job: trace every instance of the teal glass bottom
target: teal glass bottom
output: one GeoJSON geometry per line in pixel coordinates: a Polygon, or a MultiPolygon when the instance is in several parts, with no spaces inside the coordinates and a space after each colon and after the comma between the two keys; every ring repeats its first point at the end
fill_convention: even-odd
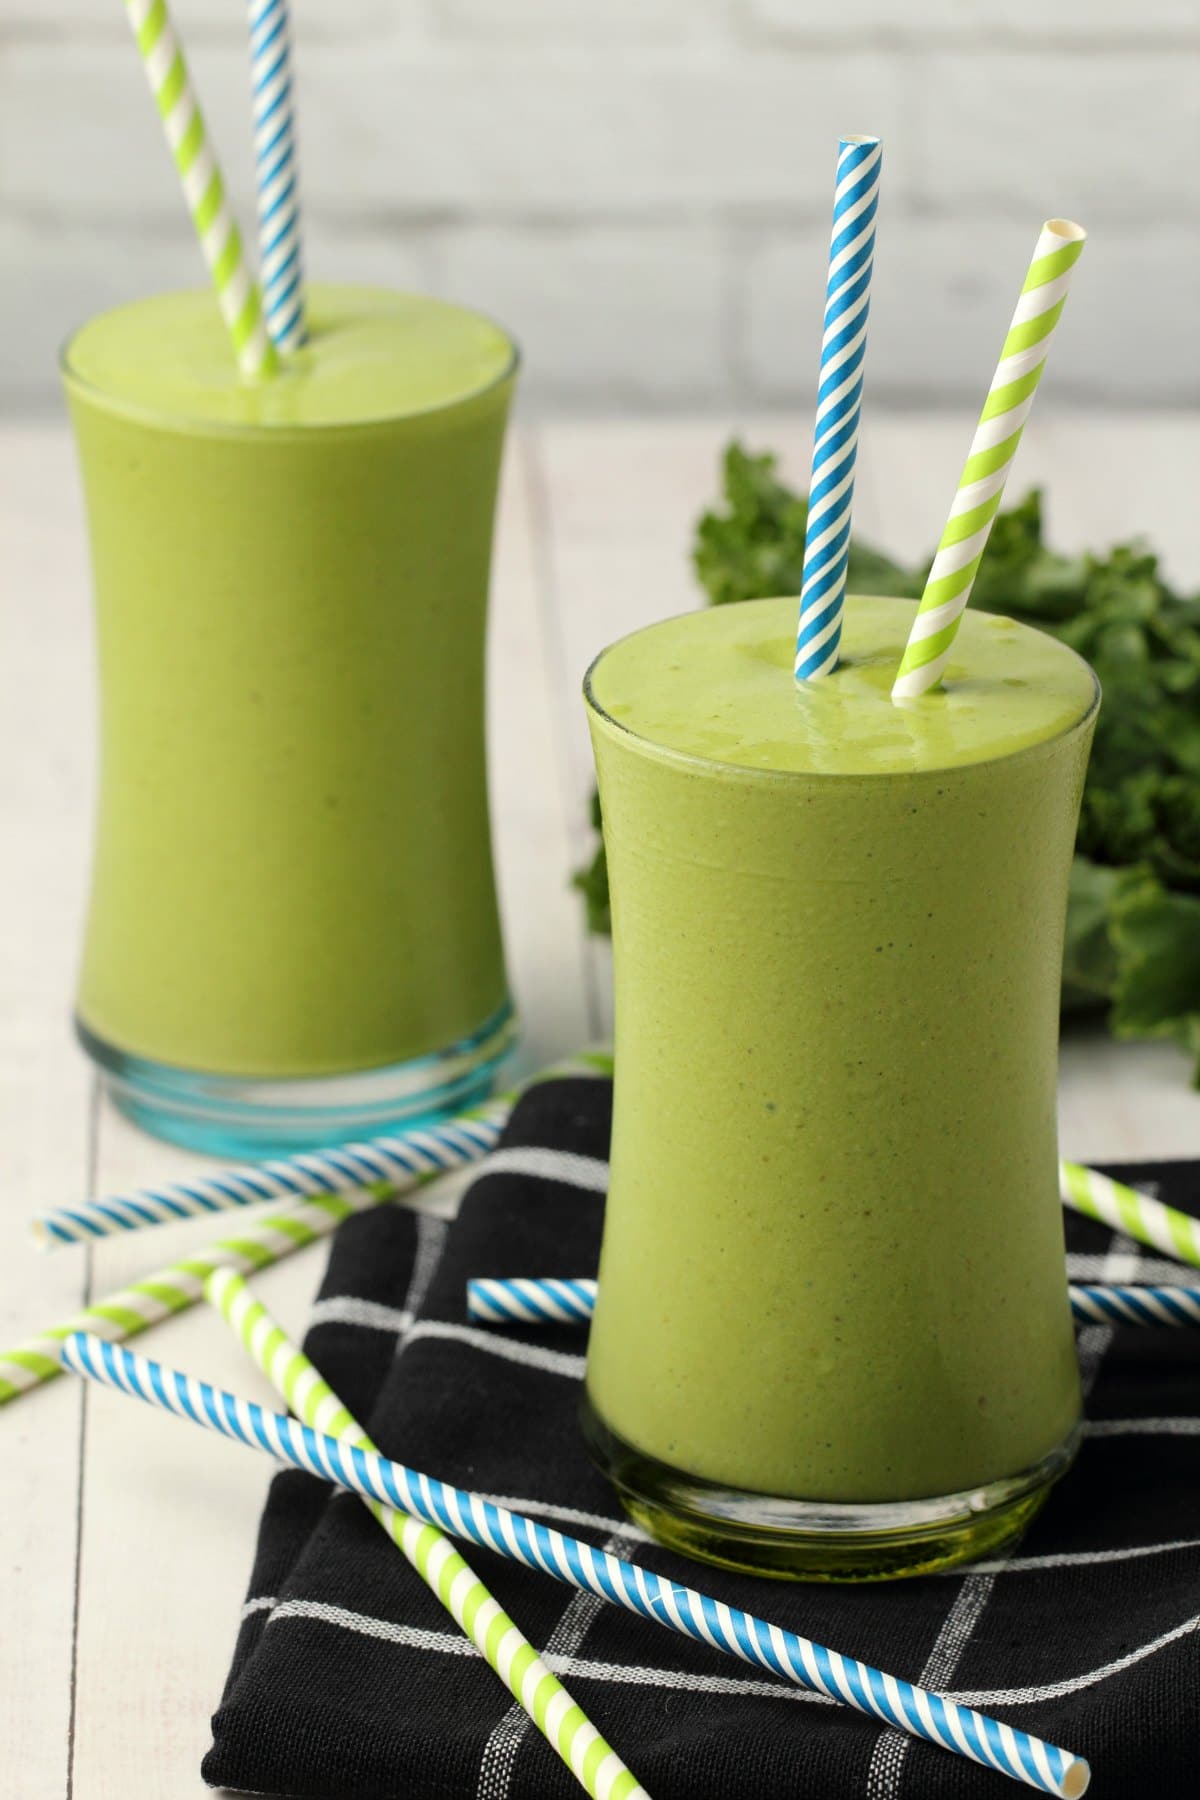
{"type": "Polygon", "coordinates": [[[105,1088],[118,1109],[147,1133],[197,1151],[228,1159],[253,1159],[356,1140],[437,1122],[480,1102],[492,1092],[499,1069],[515,1045],[518,1028],[508,1001],[474,1032],[439,1050],[402,1063],[333,1076],[310,1078],[233,1077],[192,1071],[130,1055],[103,1041],[76,1019],[76,1030],[83,1048],[99,1069],[105,1088]]]}

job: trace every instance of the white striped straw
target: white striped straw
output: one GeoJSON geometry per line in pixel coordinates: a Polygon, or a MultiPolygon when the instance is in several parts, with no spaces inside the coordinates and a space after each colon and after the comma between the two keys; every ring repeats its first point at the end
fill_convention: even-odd
{"type": "Polygon", "coordinates": [[[242,374],[256,378],[275,372],[278,359],[264,325],[259,291],[247,267],[240,234],[227,202],[224,181],[193,91],[183,53],[164,0],[125,0],[126,10],[202,250],[214,285],[217,299],[242,374]]]}
{"type": "MultiPolygon", "coordinates": [[[[469,1319],[494,1325],[584,1324],[591,1318],[597,1295],[597,1283],[589,1278],[474,1278],[467,1282],[467,1310],[469,1319]]],[[[1069,1285],[1068,1293],[1073,1316],[1079,1321],[1172,1326],[1200,1325],[1200,1286],[1069,1285]]]]}
{"type": "Polygon", "coordinates": [[[860,420],[882,151],[878,137],[851,136],[839,142],[808,507],[794,670],[797,681],[825,677],[837,667],[846,589],[857,442],[860,420]]]}
{"type": "Polygon", "coordinates": [[[917,698],[939,685],[987,543],[1071,281],[1072,271],[1083,249],[1087,233],[1072,221],[1053,219],[1043,225],[959,483],[892,689],[893,700],[917,698]]]}
{"type": "MultiPolygon", "coordinates": [[[[67,1320],[44,1329],[7,1350],[0,1349],[0,1407],[61,1373],[60,1343],[72,1333],[87,1331],[113,1341],[121,1341],[194,1304],[202,1295],[204,1278],[215,1268],[228,1266],[244,1273],[267,1267],[305,1246],[332,1233],[345,1217],[394,1198],[396,1188],[380,1184],[360,1185],[341,1193],[318,1193],[312,1198],[243,1224],[236,1236],[226,1237],[93,1302],[67,1320]]],[[[602,1049],[586,1050],[531,1077],[518,1092],[541,1081],[572,1077],[611,1077],[612,1055],[602,1049]]]]}
{"type": "Polygon", "coordinates": [[[322,1194],[348,1194],[382,1181],[399,1193],[429,1175],[476,1161],[494,1146],[511,1108],[511,1095],[463,1114],[443,1124],[235,1168],[49,1211],[36,1216],[30,1225],[39,1246],[49,1249],[175,1222],[199,1214],[214,1214],[278,1199],[306,1199],[322,1194]]]}
{"type": "Polygon", "coordinates": [[[1200,1268],[1200,1219],[1167,1205],[1134,1188],[1081,1165],[1065,1161],[1060,1163],[1060,1194],[1065,1205],[1178,1260],[1200,1268]]]}
{"type": "Polygon", "coordinates": [[[227,1237],[93,1302],[65,1321],[47,1328],[0,1353],[0,1407],[61,1374],[61,1343],[80,1330],[115,1341],[125,1340],[190,1307],[202,1297],[204,1280],[215,1267],[230,1267],[246,1273],[270,1266],[309,1244],[329,1236],[346,1217],[392,1199],[392,1189],[379,1185],[345,1194],[319,1195],[302,1205],[283,1208],[260,1219],[244,1223],[236,1236],[227,1237]]]}
{"type": "Polygon", "coordinates": [[[285,355],[301,347],[307,341],[293,97],[290,64],[290,24],[288,0],[249,0],[249,21],[253,123],[258,212],[260,270],[266,326],[278,350],[285,355]]]}
{"type": "Polygon", "coordinates": [[[62,1345],[63,1362],[81,1376],[126,1393],[363,1496],[391,1506],[464,1539],[809,1690],[1047,1794],[1074,1800],[1085,1792],[1091,1776],[1087,1762],[1072,1753],[979,1712],[721,1602],[465,1490],[449,1485],[359,1447],[349,1447],[254,1403],[85,1334],[75,1334],[62,1345]]]}
{"type": "Polygon", "coordinates": [[[553,1323],[576,1325],[586,1323],[592,1317],[597,1291],[597,1281],[587,1278],[473,1278],[467,1282],[467,1314],[472,1321],[497,1325],[520,1324],[544,1325],[553,1323]]]}
{"type": "Polygon", "coordinates": [[[1068,1287],[1074,1319],[1081,1322],[1181,1327],[1200,1325],[1200,1287],[1102,1284],[1068,1287]]]}
{"type": "MultiPolygon", "coordinates": [[[[453,1617],[593,1800],[650,1800],[648,1795],[441,1531],[375,1499],[363,1499],[368,1510],[453,1617]]],[[[205,1283],[206,1298],[220,1312],[247,1353],[303,1424],[336,1437],[342,1444],[375,1451],[374,1444],[300,1348],[294,1345],[241,1277],[229,1270],[218,1270],[205,1283]]]]}
{"type": "MultiPolygon", "coordinates": [[[[492,1148],[521,1086],[481,1106],[472,1108],[440,1124],[228,1169],[216,1173],[82,1202],[35,1215],[30,1227],[40,1247],[50,1249],[178,1221],[191,1216],[221,1213],[277,1199],[304,1199],[323,1194],[347,1194],[384,1180],[402,1192],[412,1179],[467,1164],[492,1148]]],[[[611,1053],[597,1048],[555,1065],[532,1079],[541,1080],[570,1075],[612,1075],[611,1053]]]]}

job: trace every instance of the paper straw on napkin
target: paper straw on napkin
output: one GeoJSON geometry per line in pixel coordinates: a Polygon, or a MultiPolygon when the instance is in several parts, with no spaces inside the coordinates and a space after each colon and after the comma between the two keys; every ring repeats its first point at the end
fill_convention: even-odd
{"type": "Polygon", "coordinates": [[[125,0],[125,5],[168,144],[241,372],[253,378],[273,373],[277,365],[275,351],[265,327],[258,288],[246,264],[240,233],[229,209],[221,170],[208,140],[200,108],[193,92],[184,57],[164,0],[125,0]]]}
{"type": "MultiPolygon", "coordinates": [[[[595,1280],[583,1278],[473,1278],[467,1282],[467,1310],[470,1320],[496,1325],[586,1324],[593,1314],[598,1288],[595,1280]]],[[[1073,1315],[1077,1321],[1172,1326],[1200,1325],[1200,1287],[1099,1284],[1095,1285],[1069,1285],[1068,1293],[1073,1315]]]]}
{"type": "MultiPolygon", "coordinates": [[[[593,1800],[650,1800],[644,1789],[595,1728],[442,1531],[374,1498],[364,1498],[364,1504],[469,1638],[593,1800]]],[[[376,1447],[306,1356],[290,1340],[240,1276],[229,1270],[218,1270],[206,1282],[205,1295],[223,1316],[247,1353],[304,1425],[337,1438],[341,1444],[374,1452],[376,1447]]]]}
{"type": "Polygon", "coordinates": [[[397,1508],[462,1538],[780,1677],[1041,1791],[1073,1800],[1087,1789],[1091,1770],[1082,1758],[1008,1725],[672,1581],[508,1509],[357,1447],[352,1448],[244,1399],[86,1334],[75,1334],[62,1345],[62,1361],[79,1375],[125,1392],[363,1496],[397,1508]]]}
{"type": "Polygon", "coordinates": [[[307,340],[290,51],[289,0],[249,0],[252,106],[259,237],[259,255],[265,323],[276,348],[284,355],[301,347],[307,340]]]}
{"type": "Polygon", "coordinates": [[[598,1285],[594,1278],[480,1278],[471,1278],[467,1284],[467,1313],[470,1320],[496,1325],[519,1324],[582,1324],[590,1320],[594,1309],[598,1285]]]}
{"type": "Polygon", "coordinates": [[[1071,1285],[1069,1292],[1073,1315],[1078,1322],[1092,1323],[1173,1326],[1200,1326],[1200,1287],[1111,1284],[1083,1285],[1071,1285]]]}
{"type": "Polygon", "coordinates": [[[794,675],[798,681],[827,676],[837,665],[846,587],[853,492],[882,151],[878,138],[857,136],[840,139],[821,355],[794,675]]]}
{"type": "Polygon", "coordinates": [[[1047,354],[1086,235],[1082,227],[1070,221],[1054,218],[1043,225],[925,588],[892,689],[892,699],[913,699],[939,685],[964,612],[1045,363],[1047,354]]]}
{"type": "Polygon", "coordinates": [[[1112,1178],[1078,1164],[1066,1161],[1059,1163],[1061,1199],[1066,1206],[1187,1264],[1200,1267],[1200,1220],[1112,1178]]]}

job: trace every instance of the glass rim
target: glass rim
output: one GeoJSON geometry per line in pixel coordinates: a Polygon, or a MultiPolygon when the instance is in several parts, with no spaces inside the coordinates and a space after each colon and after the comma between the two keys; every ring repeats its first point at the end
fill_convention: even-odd
{"type": "MultiPolygon", "coordinates": [[[[309,422],[285,421],[277,424],[212,418],[128,399],[82,374],[71,362],[71,352],[79,336],[97,320],[138,303],[134,300],[100,310],[71,329],[59,346],[56,363],[65,388],[91,403],[136,423],[195,436],[206,435],[241,440],[276,441],[319,434],[360,434],[446,415],[480,401],[512,381],[522,365],[522,351],[514,335],[499,320],[475,308],[404,289],[393,289],[371,284],[358,284],[374,292],[396,295],[406,294],[486,322],[501,334],[508,348],[508,357],[501,369],[481,384],[447,400],[359,419],[332,419],[309,422]]],[[[162,295],[203,293],[209,290],[198,287],[165,289],[162,295]]],[[[161,295],[144,295],[141,299],[155,299],[161,295]]]]}
{"type": "MultiPolygon", "coordinates": [[[[1088,706],[1076,717],[1052,735],[1018,749],[923,769],[856,770],[772,769],[737,763],[666,745],[613,717],[596,696],[593,678],[606,656],[620,645],[670,620],[703,615],[713,608],[698,608],[666,616],[626,633],[601,649],[591,660],[583,676],[582,693],[589,712],[608,729],[665,762],[728,778],[743,778],[748,782],[884,782],[901,778],[907,781],[944,778],[965,771],[1010,764],[1043,755],[1092,725],[1103,699],[1100,681],[1091,665],[1068,645],[1061,645],[1087,672],[1092,685],[1088,706]]],[[[975,609],[980,616],[1005,617],[1009,615],[984,614],[982,609],[975,609]]],[[[737,600],[726,605],[756,604],[737,600]]],[[[790,596],[765,596],[761,598],[775,600],[790,596]]]]}

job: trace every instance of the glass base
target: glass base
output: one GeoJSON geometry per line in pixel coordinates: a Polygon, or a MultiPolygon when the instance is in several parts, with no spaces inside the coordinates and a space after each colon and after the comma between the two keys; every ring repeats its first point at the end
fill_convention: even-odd
{"type": "Polygon", "coordinates": [[[1082,1433],[1079,1425],[1043,1461],[1015,1476],[960,1493],[891,1503],[840,1503],[777,1499],[715,1485],[672,1469],[623,1442],[598,1416],[584,1393],[580,1418],[590,1456],[613,1483],[625,1512],[657,1541],[691,1558],[744,1573],[781,1579],[830,1582],[871,1582],[926,1574],[978,1558],[1009,1543],[1028,1525],[1074,1457],[1082,1433]]]}
{"type": "Polygon", "coordinates": [[[185,1147],[225,1158],[256,1158],[361,1139],[436,1122],[483,1101],[493,1089],[498,1069],[516,1043],[516,1021],[508,1001],[479,1030],[439,1051],[397,1064],[328,1077],[302,1078],[230,1077],[191,1071],[129,1055],[100,1039],[77,1019],[76,1030],[84,1050],[100,1069],[105,1088],[120,1111],[147,1133],[185,1147]]]}

